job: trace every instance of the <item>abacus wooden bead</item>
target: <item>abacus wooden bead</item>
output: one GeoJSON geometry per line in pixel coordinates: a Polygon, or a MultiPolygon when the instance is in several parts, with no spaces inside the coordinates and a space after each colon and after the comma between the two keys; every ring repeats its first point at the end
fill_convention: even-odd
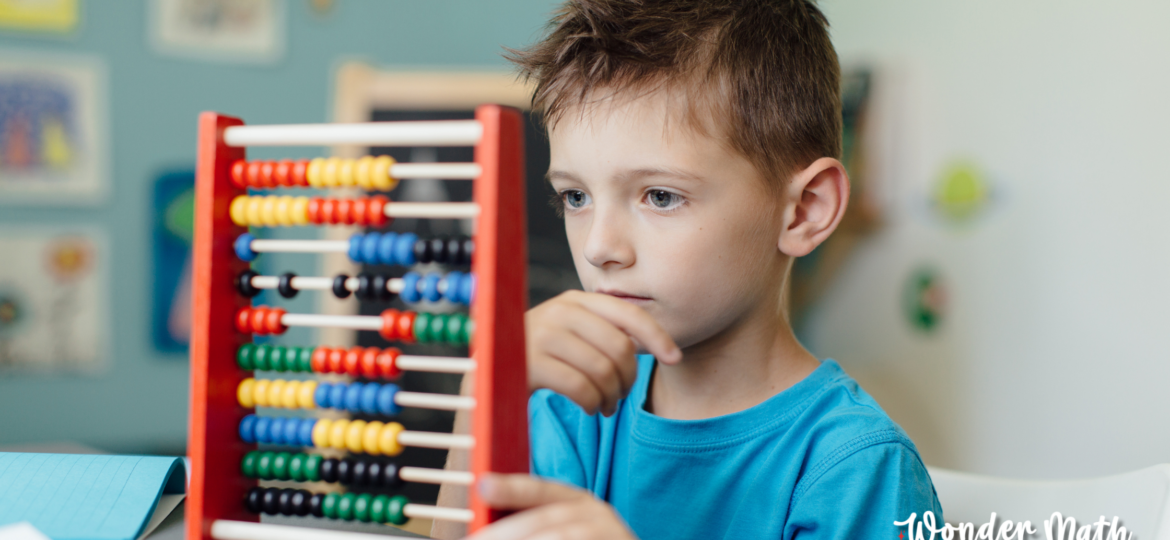
{"type": "Polygon", "coordinates": [[[398,441],[398,435],[405,429],[400,423],[394,422],[388,422],[382,429],[378,441],[378,448],[381,454],[393,457],[401,454],[404,448],[398,441]]]}
{"type": "Polygon", "coordinates": [[[283,324],[282,319],[286,312],[286,311],[280,308],[268,308],[265,319],[264,318],[266,334],[281,334],[287,330],[287,326],[283,324]]]}
{"type": "Polygon", "coordinates": [[[305,490],[296,490],[290,489],[286,490],[289,494],[288,500],[289,502],[287,509],[282,504],[281,511],[286,515],[295,515],[302,516],[307,515],[309,510],[308,505],[308,501],[312,494],[305,490]]]}
{"type": "Polygon", "coordinates": [[[322,506],[325,495],[318,493],[311,495],[308,505],[310,514],[316,517],[325,517],[322,506]]]}
{"type": "Polygon", "coordinates": [[[247,222],[247,225],[259,225],[262,221],[261,212],[263,205],[263,198],[257,196],[253,197],[249,196],[247,199],[247,204],[245,208],[245,214],[247,222]]]}
{"type": "Polygon", "coordinates": [[[336,348],[334,349],[329,349],[329,372],[341,374],[345,372],[344,366],[345,352],[343,349],[336,348]]]}
{"type": "Polygon", "coordinates": [[[268,406],[268,400],[270,380],[264,379],[257,379],[252,386],[253,391],[252,398],[252,402],[255,406],[264,407],[268,406]]]}
{"type": "Polygon", "coordinates": [[[318,384],[316,381],[302,381],[299,386],[296,398],[296,406],[307,409],[315,408],[316,404],[315,395],[318,384]]]}
{"type": "Polygon", "coordinates": [[[309,222],[313,224],[323,224],[323,218],[321,214],[325,199],[317,197],[313,197],[308,200],[306,207],[306,216],[309,222]]]}
{"type": "Polygon", "coordinates": [[[320,448],[326,448],[330,446],[330,433],[332,429],[333,420],[324,418],[318,420],[315,425],[312,434],[312,438],[313,446],[320,448]]]}
{"type": "Polygon", "coordinates": [[[306,173],[306,178],[308,185],[317,188],[321,188],[328,187],[324,184],[323,171],[325,163],[325,158],[315,158],[308,162],[306,173]]]}
{"type": "Polygon", "coordinates": [[[296,224],[292,212],[293,204],[295,200],[293,196],[280,196],[276,201],[274,212],[277,224],[284,226],[290,226],[296,224]]]}
{"type": "Polygon", "coordinates": [[[383,155],[375,158],[371,167],[371,182],[374,188],[381,191],[391,191],[396,187],[398,180],[390,175],[390,170],[396,161],[391,156],[383,155]]]}
{"type": "Polygon", "coordinates": [[[320,479],[325,482],[334,483],[338,481],[338,468],[339,460],[335,458],[322,459],[318,472],[320,479]]]}
{"type": "Polygon", "coordinates": [[[310,162],[309,160],[294,160],[291,165],[290,174],[291,185],[295,186],[306,187],[310,185],[307,178],[307,172],[310,162]]]}
{"type": "Polygon", "coordinates": [[[364,429],[362,437],[362,446],[366,451],[366,453],[375,454],[380,453],[379,442],[379,436],[385,424],[377,420],[368,422],[364,429]]]}
{"type": "Polygon", "coordinates": [[[255,435],[255,426],[258,420],[257,416],[253,414],[249,414],[242,419],[239,426],[238,433],[242,441],[249,444],[252,444],[257,442],[255,435]]]}
{"type": "Polygon", "coordinates": [[[345,493],[339,497],[337,508],[337,518],[339,519],[348,521],[353,519],[353,509],[356,495],[352,493],[345,493]]]}
{"type": "Polygon", "coordinates": [[[263,452],[258,456],[256,468],[258,478],[265,480],[272,480],[274,477],[272,468],[273,464],[274,456],[272,452],[263,452]]]}
{"type": "Polygon", "coordinates": [[[298,360],[298,368],[300,372],[308,373],[313,371],[313,356],[314,352],[313,349],[305,347],[297,347],[298,352],[297,356],[298,360]]]}
{"type": "Polygon", "coordinates": [[[344,484],[351,484],[353,481],[352,472],[353,460],[348,457],[339,460],[337,467],[337,482],[344,484]]]}
{"type": "Polygon", "coordinates": [[[290,186],[294,185],[291,176],[292,161],[287,159],[283,159],[273,163],[272,177],[275,184],[282,186],[290,186]]]}
{"type": "Polygon", "coordinates": [[[306,476],[305,463],[307,455],[300,453],[291,455],[288,465],[288,475],[290,480],[301,482],[306,481],[306,476]]]}
{"type": "Polygon", "coordinates": [[[279,379],[274,380],[270,380],[268,386],[265,406],[274,407],[283,407],[283,393],[286,385],[286,381],[279,379]]]}
{"type": "Polygon", "coordinates": [[[401,495],[397,495],[390,498],[388,502],[386,511],[387,521],[396,525],[404,525],[410,520],[405,514],[405,508],[409,501],[407,498],[401,495]]]}
{"type": "Polygon", "coordinates": [[[392,462],[388,462],[381,465],[381,470],[377,484],[385,488],[396,489],[402,487],[404,482],[399,475],[399,468],[397,464],[392,462]]]}
{"type": "Polygon", "coordinates": [[[254,396],[256,380],[252,378],[247,378],[240,382],[237,391],[237,399],[240,406],[246,408],[254,408],[256,404],[253,397],[254,396]]]}
{"type": "Polygon", "coordinates": [[[245,194],[234,198],[229,208],[229,215],[233,223],[239,226],[247,227],[249,223],[247,217],[247,207],[249,203],[249,198],[245,194]]]}
{"type": "Polygon", "coordinates": [[[261,453],[258,451],[249,451],[241,461],[241,473],[248,478],[257,478],[257,462],[261,453]]]}
{"type": "Polygon", "coordinates": [[[343,184],[340,183],[340,166],[343,160],[335,157],[331,157],[326,159],[322,169],[323,179],[323,184],[328,187],[339,187],[343,184]]]}
{"type": "Polygon", "coordinates": [[[269,370],[280,372],[285,371],[284,348],[277,346],[271,346],[269,357],[269,370]]]}
{"type": "Polygon", "coordinates": [[[416,314],[411,331],[412,336],[415,341],[422,344],[426,344],[431,342],[430,328],[432,319],[437,316],[434,314],[421,312],[416,314]]]}
{"type": "Polygon", "coordinates": [[[395,403],[395,396],[398,391],[397,385],[391,384],[385,384],[377,388],[376,398],[376,403],[377,411],[385,415],[395,416],[401,413],[401,407],[395,403]]]}
{"type": "Polygon", "coordinates": [[[383,311],[380,315],[383,324],[379,330],[379,335],[384,339],[388,341],[393,341],[399,338],[399,327],[398,323],[400,316],[400,312],[395,309],[388,309],[383,311]]]}
{"type": "Polygon", "coordinates": [[[272,465],[272,478],[278,480],[286,480],[289,478],[288,473],[288,466],[291,455],[286,452],[277,452],[273,454],[272,465]]]}
{"type": "Polygon", "coordinates": [[[355,162],[353,171],[354,179],[357,185],[367,190],[373,189],[372,180],[370,174],[370,169],[373,161],[372,157],[367,155],[360,158],[355,162]]]}
{"type": "Polygon", "coordinates": [[[377,359],[381,352],[378,348],[372,347],[366,349],[361,353],[360,364],[360,376],[367,378],[377,378],[379,374],[377,359]]]}
{"type": "Polygon", "coordinates": [[[430,241],[424,240],[419,240],[414,245],[413,252],[417,261],[422,264],[426,264],[431,262],[434,260],[433,253],[434,253],[430,241]]]}
{"type": "Polygon", "coordinates": [[[308,216],[308,207],[310,200],[308,197],[295,197],[290,206],[291,221],[292,221],[294,225],[306,225],[311,223],[308,216]]]}
{"type": "Polygon", "coordinates": [[[398,315],[396,326],[396,331],[399,340],[405,343],[414,343],[417,341],[414,336],[415,317],[419,314],[409,311],[404,311],[398,315]]]}
{"type": "Polygon", "coordinates": [[[262,183],[260,177],[260,162],[248,162],[246,168],[245,175],[246,183],[252,187],[261,187],[262,183]]]}
{"type": "Polygon", "coordinates": [[[268,312],[266,308],[262,306],[258,306],[250,309],[250,316],[248,320],[249,330],[250,332],[261,335],[266,334],[265,317],[267,316],[268,312]]]}
{"type": "Polygon", "coordinates": [[[402,372],[397,365],[397,359],[401,352],[396,348],[390,347],[381,352],[377,357],[378,374],[382,377],[388,379],[396,379],[400,377],[402,372]]]}
{"type": "Polygon", "coordinates": [[[263,187],[268,188],[273,188],[279,185],[274,176],[275,163],[271,161],[264,161],[260,163],[259,178],[263,187]]]}
{"type": "Polygon", "coordinates": [[[241,189],[246,189],[249,187],[247,182],[246,175],[247,162],[241,159],[234,162],[233,163],[230,170],[230,176],[232,184],[241,189]]]}
{"type": "Polygon", "coordinates": [[[349,187],[357,184],[357,180],[355,176],[354,166],[355,164],[354,160],[348,159],[340,159],[338,166],[338,186],[349,187]]]}
{"type": "Polygon", "coordinates": [[[318,373],[328,373],[329,369],[328,364],[330,349],[323,347],[319,347],[312,351],[311,362],[311,371],[318,373]]]}
{"type": "Polygon", "coordinates": [[[322,456],[315,454],[307,454],[305,459],[304,470],[304,474],[306,481],[314,482],[322,480],[320,473],[320,469],[324,461],[322,456]]]}
{"type": "Polygon", "coordinates": [[[337,519],[338,517],[337,509],[340,495],[336,493],[329,493],[324,496],[321,507],[322,509],[323,516],[332,519],[337,519]]]}
{"type": "Polygon", "coordinates": [[[366,222],[369,226],[378,227],[384,226],[390,223],[391,219],[386,214],[384,208],[391,200],[387,197],[379,195],[369,198],[366,203],[366,222]]]}
{"type": "Polygon", "coordinates": [[[295,409],[299,407],[299,401],[300,381],[287,381],[282,389],[280,397],[280,406],[289,409],[295,409]]]}
{"type": "Polygon", "coordinates": [[[332,424],[329,434],[329,446],[336,449],[342,450],[346,449],[346,436],[349,428],[350,420],[346,419],[335,419],[332,424]]]}
{"type": "Polygon", "coordinates": [[[255,347],[253,355],[253,364],[256,371],[269,371],[271,368],[271,359],[273,347],[267,344],[262,344],[255,347]]]}
{"type": "Polygon", "coordinates": [[[365,522],[370,522],[370,505],[372,497],[369,493],[364,493],[356,496],[354,500],[353,511],[354,520],[365,522]]]}
{"type": "Polygon", "coordinates": [[[387,523],[386,511],[389,501],[389,497],[385,495],[377,495],[371,500],[370,513],[371,521],[378,523],[387,523]]]}
{"type": "Polygon", "coordinates": [[[264,488],[258,487],[251,487],[249,490],[245,498],[245,506],[250,512],[258,514],[262,512],[262,507],[261,502],[264,490],[264,488]]]}
{"type": "Polygon", "coordinates": [[[403,275],[403,288],[399,295],[404,302],[411,303],[418,303],[421,299],[421,291],[420,284],[421,276],[416,272],[411,271],[403,275]]]}
{"type": "Polygon", "coordinates": [[[356,214],[355,216],[353,201],[349,199],[335,199],[335,211],[336,219],[331,223],[350,225],[357,223],[356,214]]]}

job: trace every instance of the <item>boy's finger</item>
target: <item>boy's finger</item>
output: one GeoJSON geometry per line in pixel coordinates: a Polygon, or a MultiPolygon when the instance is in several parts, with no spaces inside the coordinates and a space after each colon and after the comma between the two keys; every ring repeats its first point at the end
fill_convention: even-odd
{"type": "Polygon", "coordinates": [[[638,366],[637,367],[636,350],[631,338],[611,323],[585,308],[573,310],[567,323],[570,331],[597,349],[612,361],[621,379],[622,396],[628,394],[636,379],[638,366]]]}
{"type": "Polygon", "coordinates": [[[529,369],[534,378],[529,385],[534,388],[546,388],[563,395],[579,405],[589,414],[601,410],[604,405],[605,400],[601,391],[585,374],[559,359],[542,361],[538,369],[529,369]]]}
{"type": "Polygon", "coordinates": [[[578,521],[582,518],[574,512],[575,502],[560,502],[540,506],[516,513],[495,522],[471,536],[466,540],[525,540],[547,538],[574,538],[563,536],[566,529],[574,530],[581,529],[578,521]]]}
{"type": "Polygon", "coordinates": [[[601,411],[606,412],[616,409],[617,402],[625,396],[623,381],[615,363],[591,344],[586,342],[572,333],[559,337],[559,346],[554,350],[546,350],[545,353],[579,371],[586,376],[602,395],[601,411]]]}
{"type": "Polygon", "coordinates": [[[681,351],[667,332],[644,310],[630,303],[608,295],[587,293],[574,296],[582,306],[613,324],[632,337],[657,359],[669,364],[676,363],[682,359],[681,351]]]}
{"type": "Polygon", "coordinates": [[[477,480],[476,484],[480,497],[492,508],[503,510],[522,510],[538,506],[588,497],[588,493],[569,486],[542,480],[527,474],[486,474],[477,480]]]}

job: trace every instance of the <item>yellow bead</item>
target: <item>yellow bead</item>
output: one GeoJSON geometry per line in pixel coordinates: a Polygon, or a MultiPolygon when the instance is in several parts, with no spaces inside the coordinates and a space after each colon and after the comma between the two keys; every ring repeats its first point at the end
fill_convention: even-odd
{"type": "Polygon", "coordinates": [[[355,185],[356,181],[354,167],[355,163],[354,160],[348,159],[343,159],[339,161],[338,170],[338,185],[344,187],[350,187],[355,185]]]}
{"type": "Polygon", "coordinates": [[[268,392],[270,381],[266,379],[258,379],[253,387],[253,401],[255,406],[262,407],[268,406],[268,392]]]}
{"type": "Polygon", "coordinates": [[[326,187],[339,187],[339,171],[341,159],[336,157],[326,159],[322,169],[322,173],[323,185],[326,187]]]}
{"type": "Polygon", "coordinates": [[[379,436],[384,426],[383,422],[377,421],[372,421],[367,423],[363,431],[362,438],[362,446],[367,453],[376,455],[381,453],[379,446],[379,436]]]}
{"type": "Polygon", "coordinates": [[[390,456],[397,456],[405,449],[398,441],[398,435],[405,429],[400,423],[394,422],[389,422],[383,427],[379,436],[378,447],[382,454],[390,456]]]}
{"type": "Polygon", "coordinates": [[[358,185],[364,189],[369,190],[373,189],[371,173],[371,168],[374,158],[368,155],[362,157],[357,160],[354,170],[355,179],[358,185]]]}
{"type": "Polygon", "coordinates": [[[283,407],[282,396],[286,385],[286,381],[277,379],[270,382],[268,390],[267,402],[269,407],[283,407]]]}
{"type": "Polygon", "coordinates": [[[255,407],[255,403],[253,397],[255,383],[255,379],[251,378],[244,379],[239,385],[237,392],[237,398],[241,407],[247,408],[251,408],[255,407]]]}
{"type": "Polygon", "coordinates": [[[313,443],[315,447],[324,448],[329,446],[329,433],[332,427],[332,421],[329,419],[323,418],[317,420],[313,430],[312,437],[313,443]]]}
{"type": "Polygon", "coordinates": [[[317,385],[317,381],[304,381],[300,384],[297,396],[297,403],[300,408],[311,409],[316,407],[315,396],[317,385]]]}
{"type": "Polygon", "coordinates": [[[230,206],[230,210],[229,211],[232,221],[237,225],[246,227],[248,224],[246,212],[249,201],[249,197],[245,195],[241,195],[234,198],[230,206]]]}
{"type": "Polygon", "coordinates": [[[394,163],[394,159],[389,156],[383,155],[375,158],[370,170],[370,175],[371,185],[376,189],[382,191],[388,191],[393,190],[399,181],[390,175],[390,169],[394,163]]]}
{"type": "Polygon", "coordinates": [[[322,174],[322,170],[325,163],[325,158],[315,158],[311,160],[306,172],[306,178],[310,186],[318,188],[325,186],[322,174]]]}
{"type": "Polygon", "coordinates": [[[263,197],[256,196],[252,197],[249,197],[249,199],[245,214],[249,225],[254,226],[258,226],[263,223],[262,216],[262,209],[264,201],[263,197]]]}
{"type": "Polygon", "coordinates": [[[363,438],[364,432],[367,422],[363,420],[357,419],[350,422],[346,432],[346,446],[349,451],[359,453],[363,452],[363,438]]]}
{"type": "Polygon", "coordinates": [[[262,203],[260,212],[261,224],[268,226],[273,226],[277,224],[275,209],[276,197],[266,196],[268,197],[261,197],[262,203]]]}
{"type": "Polygon", "coordinates": [[[307,208],[309,203],[309,197],[295,197],[291,204],[291,217],[293,224],[300,225],[305,225],[309,223],[307,208]]]}
{"type": "Polygon", "coordinates": [[[290,209],[292,198],[291,196],[282,196],[275,200],[274,210],[275,222],[280,225],[285,226],[292,225],[293,223],[291,218],[290,209]]]}
{"type": "Polygon", "coordinates": [[[346,449],[346,434],[350,421],[346,419],[337,419],[333,421],[329,436],[329,443],[330,447],[338,449],[346,449]]]}
{"type": "Polygon", "coordinates": [[[292,409],[298,408],[299,404],[299,394],[301,383],[298,381],[288,381],[283,390],[281,397],[281,407],[292,409]]]}

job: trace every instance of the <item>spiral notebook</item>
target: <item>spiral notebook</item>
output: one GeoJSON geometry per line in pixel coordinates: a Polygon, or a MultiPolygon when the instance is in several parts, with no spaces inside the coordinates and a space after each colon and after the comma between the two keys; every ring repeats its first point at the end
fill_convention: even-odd
{"type": "Polygon", "coordinates": [[[145,536],[180,502],[185,492],[187,476],[183,458],[168,457],[62,454],[0,453],[0,527],[25,521],[53,540],[136,540],[145,536]]]}

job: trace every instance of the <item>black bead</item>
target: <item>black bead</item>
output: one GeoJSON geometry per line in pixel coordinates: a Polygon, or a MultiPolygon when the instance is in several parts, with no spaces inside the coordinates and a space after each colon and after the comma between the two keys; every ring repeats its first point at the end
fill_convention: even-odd
{"type": "Polygon", "coordinates": [[[291,516],[295,513],[295,509],[292,503],[292,497],[296,490],[292,489],[282,489],[278,496],[278,506],[280,513],[287,516],[291,516]]]}
{"type": "Polygon", "coordinates": [[[353,472],[353,461],[349,458],[344,458],[339,461],[337,468],[337,472],[338,482],[345,484],[351,484],[353,481],[352,470],[353,472]]]}
{"type": "Polygon", "coordinates": [[[448,264],[457,265],[465,264],[462,261],[462,241],[458,238],[451,238],[446,241],[446,249],[448,261],[448,264]]]}
{"type": "Polygon", "coordinates": [[[300,516],[304,516],[308,514],[310,510],[309,502],[312,494],[306,490],[294,490],[290,500],[294,514],[300,516]]]}
{"type": "Polygon", "coordinates": [[[365,459],[355,459],[351,468],[352,484],[358,486],[362,486],[367,485],[368,481],[367,471],[368,463],[365,459]]]}
{"type": "Polygon", "coordinates": [[[473,258],[475,247],[475,243],[473,239],[469,238],[465,238],[462,242],[461,251],[460,249],[461,262],[458,264],[467,265],[471,264],[473,258]]]}
{"type": "Polygon", "coordinates": [[[372,283],[372,288],[376,299],[384,301],[389,301],[392,297],[392,295],[387,287],[390,277],[384,274],[378,274],[373,276],[372,283]]]}
{"type": "Polygon", "coordinates": [[[251,270],[246,270],[237,277],[236,283],[237,289],[240,293],[242,295],[249,298],[254,297],[260,293],[260,290],[252,285],[252,278],[256,277],[258,274],[251,270]]]}
{"type": "Polygon", "coordinates": [[[291,280],[296,277],[296,273],[288,272],[281,275],[280,278],[277,289],[280,295],[285,298],[292,298],[296,296],[299,290],[292,288],[291,280]]]}
{"type": "Polygon", "coordinates": [[[372,289],[372,279],[370,275],[366,273],[362,273],[357,276],[359,285],[357,290],[355,293],[355,297],[362,300],[372,300],[374,297],[374,292],[372,289]]]}
{"type": "Polygon", "coordinates": [[[319,474],[322,480],[326,482],[334,483],[338,481],[338,477],[337,474],[339,461],[334,458],[327,458],[320,463],[319,474]]]}
{"type": "Polygon", "coordinates": [[[279,513],[279,502],[280,488],[266,488],[261,498],[261,507],[264,513],[272,515],[279,513]]]}
{"type": "Polygon", "coordinates": [[[398,474],[398,468],[397,463],[389,462],[382,464],[381,485],[386,488],[397,488],[401,487],[403,483],[398,474]]]}
{"type": "Polygon", "coordinates": [[[324,496],[323,494],[318,493],[313,495],[309,498],[308,507],[309,513],[317,517],[324,517],[323,509],[322,507],[324,496]]]}
{"type": "Polygon", "coordinates": [[[261,501],[264,489],[259,487],[254,487],[249,489],[245,499],[245,505],[248,511],[259,514],[262,510],[261,501]]]}
{"type": "Polygon", "coordinates": [[[415,257],[417,263],[424,264],[429,263],[433,261],[433,253],[429,241],[422,239],[416,241],[413,249],[415,257]]]}
{"type": "Polygon", "coordinates": [[[371,461],[367,464],[366,471],[366,482],[371,487],[381,487],[382,483],[382,464],[378,461],[371,461]]]}
{"type": "Polygon", "coordinates": [[[350,295],[350,291],[346,287],[346,283],[350,277],[345,274],[339,274],[333,279],[332,293],[338,298],[346,298],[350,295]]]}
{"type": "Polygon", "coordinates": [[[432,253],[433,261],[439,263],[448,263],[447,249],[446,251],[447,243],[443,238],[433,238],[429,240],[432,253]]]}

